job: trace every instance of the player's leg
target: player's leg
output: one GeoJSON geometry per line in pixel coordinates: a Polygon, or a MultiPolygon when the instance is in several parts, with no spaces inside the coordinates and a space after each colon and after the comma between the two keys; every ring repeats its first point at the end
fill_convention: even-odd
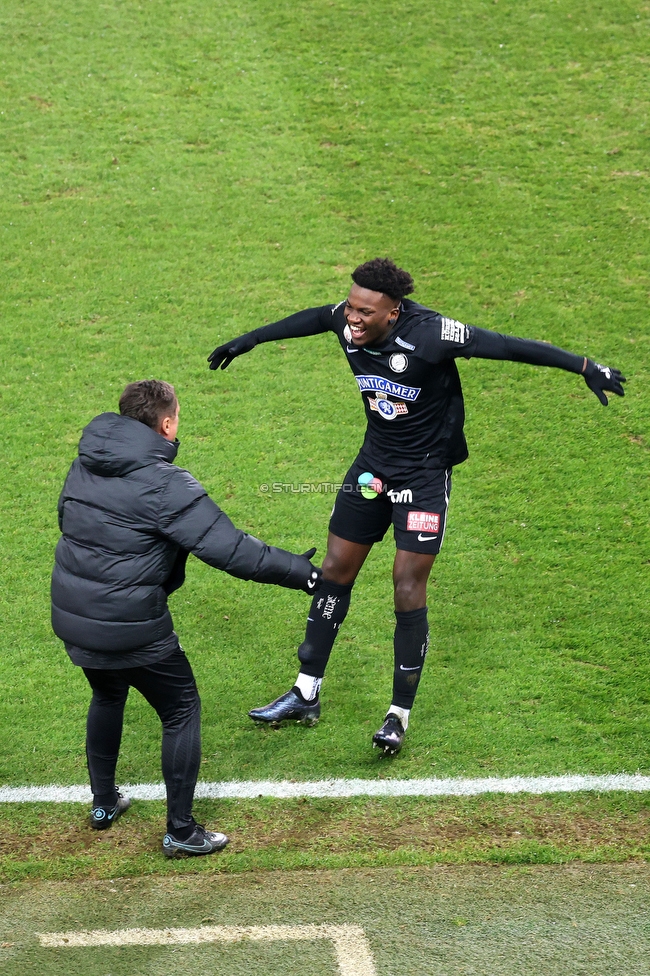
{"type": "Polygon", "coordinates": [[[130,801],[119,793],[115,784],[115,775],[122,734],[124,709],[130,686],[119,670],[108,670],[83,668],[93,692],[87,718],[86,735],[86,754],[93,798],[90,820],[91,827],[100,830],[106,829],[130,806],[130,801]]]}
{"type": "Polygon", "coordinates": [[[373,745],[383,749],[384,753],[394,754],[401,748],[422,672],[429,644],[429,631],[426,601],[426,586],[436,554],[423,554],[397,550],[393,570],[394,593],[396,624],[394,634],[394,666],[392,699],[384,724],[373,738],[373,745]]]}
{"type": "Polygon", "coordinates": [[[314,725],[320,714],[319,692],[334,642],[349,609],[351,591],[357,576],[370,550],[371,545],[361,545],[341,538],[329,532],[327,552],[322,564],[323,574],[320,590],[315,594],[308,614],[305,637],[298,650],[300,669],[293,688],[269,705],[249,711],[250,717],[257,721],[276,723],[285,720],[294,720],[314,725]]]}
{"type": "Polygon", "coordinates": [[[393,690],[391,703],[384,724],[373,737],[373,744],[388,754],[396,754],[401,748],[422,673],[429,644],[429,631],[426,601],[427,584],[433,564],[443,542],[451,487],[451,471],[423,471],[422,478],[411,478],[411,488],[392,491],[393,497],[400,499],[394,506],[393,514],[397,547],[393,570],[395,613],[393,690]]]}
{"type": "Polygon", "coordinates": [[[390,524],[392,516],[392,504],[382,491],[382,483],[357,460],[347,473],[337,497],[330,521],[327,553],[323,562],[323,575],[320,590],[314,595],[308,616],[305,638],[298,651],[300,669],[295,683],[291,690],[265,707],[251,710],[248,715],[256,721],[276,723],[286,719],[313,724],[320,715],[320,687],[334,642],[349,608],[351,592],[357,576],[373,544],[382,539],[390,524]]]}
{"type": "Polygon", "coordinates": [[[371,548],[339,537],[329,532],[327,552],[322,566],[323,574],[321,587],[313,599],[308,616],[305,638],[297,651],[301,666],[296,685],[306,697],[312,698],[317,696],[336,636],[348,612],[352,588],[359,572],[371,548]],[[318,686],[314,689],[311,682],[318,682],[318,686]]]}
{"type": "Polygon", "coordinates": [[[209,854],[227,845],[228,839],[224,834],[207,830],[196,823],[192,815],[193,798],[201,760],[200,699],[191,666],[179,644],[175,651],[160,662],[132,670],[131,682],[157,712],[162,722],[162,771],[167,793],[167,831],[163,844],[163,851],[168,856],[209,854]]]}

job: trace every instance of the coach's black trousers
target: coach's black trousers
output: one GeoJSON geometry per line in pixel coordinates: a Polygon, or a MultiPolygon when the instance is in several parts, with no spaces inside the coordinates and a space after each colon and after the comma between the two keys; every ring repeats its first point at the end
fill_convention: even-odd
{"type": "Polygon", "coordinates": [[[200,764],[201,747],[200,734],[200,699],[190,664],[180,646],[162,661],[146,666],[113,670],[83,668],[93,692],[87,719],[86,752],[95,805],[108,805],[115,802],[115,773],[121,740],[124,709],[130,687],[136,688],[156,711],[162,721],[162,773],[166,785],[169,829],[184,827],[192,823],[192,802],[200,764]]]}

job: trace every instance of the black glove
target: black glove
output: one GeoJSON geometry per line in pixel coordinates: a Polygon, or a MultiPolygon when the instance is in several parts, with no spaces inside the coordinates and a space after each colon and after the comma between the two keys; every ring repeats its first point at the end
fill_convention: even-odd
{"type": "Polygon", "coordinates": [[[219,368],[224,369],[231,363],[233,359],[240,355],[251,351],[258,343],[255,333],[251,332],[243,335],[233,340],[218,347],[208,356],[209,367],[212,371],[219,368]]]}
{"type": "Polygon", "coordinates": [[[310,595],[316,592],[320,588],[321,584],[322,570],[318,567],[314,566],[310,561],[316,552],[316,547],[310,549],[303,554],[293,556],[291,569],[290,580],[286,583],[290,588],[301,589],[310,595]]]}
{"type": "Polygon", "coordinates": [[[583,374],[587,385],[598,398],[603,405],[608,405],[608,400],[604,391],[624,396],[624,390],[621,384],[627,381],[618,369],[607,367],[588,359],[586,368],[583,374]]]}

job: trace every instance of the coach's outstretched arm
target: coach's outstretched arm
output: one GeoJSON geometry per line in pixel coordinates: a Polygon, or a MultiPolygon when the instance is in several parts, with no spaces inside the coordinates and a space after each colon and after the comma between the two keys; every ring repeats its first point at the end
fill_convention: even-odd
{"type": "Polygon", "coordinates": [[[208,358],[209,368],[213,370],[227,368],[234,358],[250,351],[258,344],[264,342],[315,335],[328,331],[331,327],[331,310],[333,306],[324,306],[304,310],[269,325],[253,330],[217,347],[208,358]]]}
{"type": "Polygon", "coordinates": [[[624,397],[623,383],[627,381],[619,370],[599,364],[588,358],[574,354],[545,342],[520,338],[499,333],[473,326],[468,326],[469,340],[460,356],[522,362],[527,364],[560,368],[582,375],[588,387],[598,398],[603,405],[608,405],[607,392],[624,397]]]}
{"type": "Polygon", "coordinates": [[[309,562],[316,550],[312,549],[301,555],[270,546],[235,527],[229,518],[209,496],[201,484],[185,470],[175,468],[161,499],[159,521],[159,529],[162,534],[210,565],[238,578],[263,583],[271,583],[313,594],[320,584],[321,570],[309,562]]]}

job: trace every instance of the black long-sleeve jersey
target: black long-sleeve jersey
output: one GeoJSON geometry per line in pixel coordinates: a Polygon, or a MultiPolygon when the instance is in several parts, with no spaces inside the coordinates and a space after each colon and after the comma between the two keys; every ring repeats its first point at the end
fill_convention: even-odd
{"type": "Polygon", "coordinates": [[[345,302],[305,310],[252,332],[257,343],[313,335],[330,331],[336,334],[361,392],[367,417],[367,428],[361,454],[385,472],[423,465],[433,468],[447,468],[462,462],[469,455],[464,434],[464,407],[462,389],[455,359],[472,357],[523,362],[534,365],[558,367],[576,373],[581,373],[585,360],[581,357],[543,342],[509,336],[461,323],[405,298],[397,322],[382,344],[360,347],[353,345],[344,314],[345,302]]]}

